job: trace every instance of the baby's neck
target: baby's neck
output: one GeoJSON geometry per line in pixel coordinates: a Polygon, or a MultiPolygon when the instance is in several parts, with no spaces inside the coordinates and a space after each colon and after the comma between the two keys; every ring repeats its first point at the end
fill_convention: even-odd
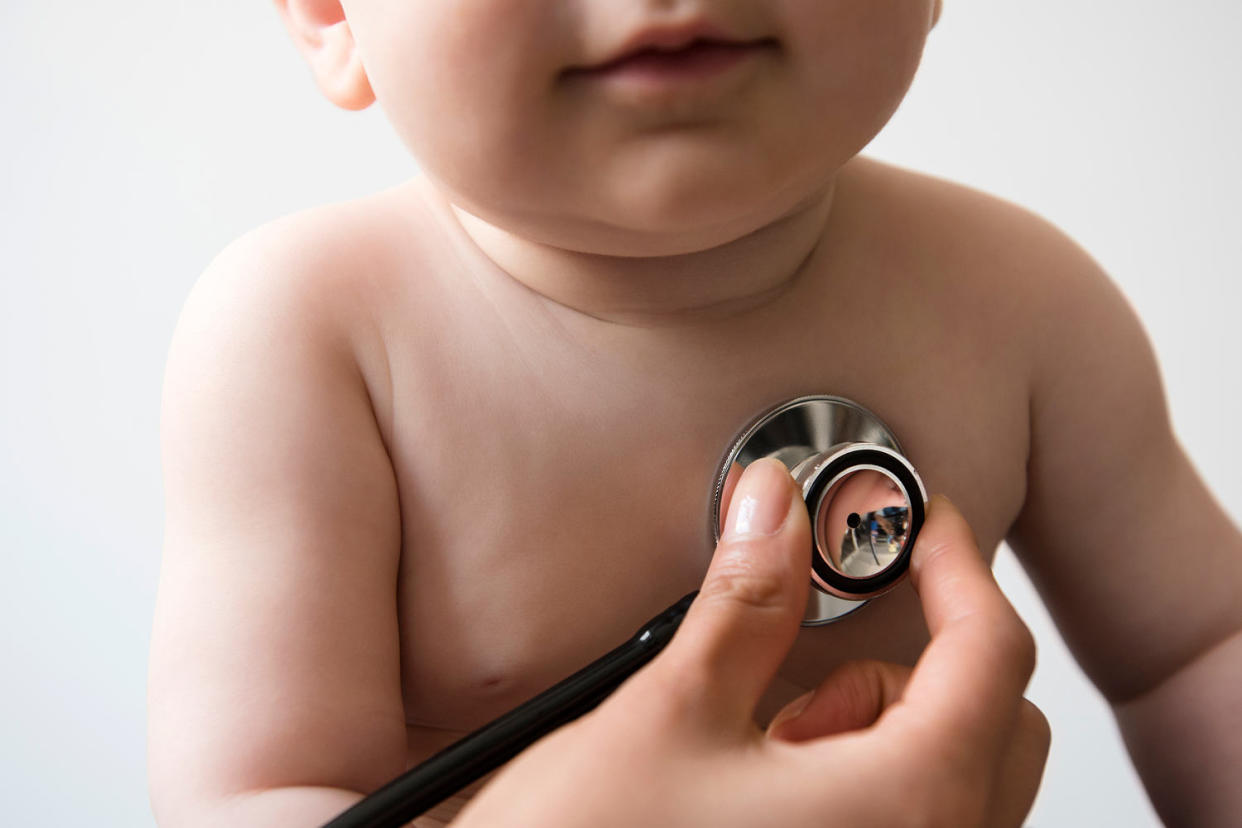
{"type": "Polygon", "coordinates": [[[695,252],[669,256],[615,256],[581,252],[539,243],[498,228],[459,208],[452,208],[463,230],[479,251],[506,275],[547,300],[574,311],[607,322],[641,326],[665,324],[692,317],[729,316],[762,306],[783,294],[795,281],[823,237],[832,203],[832,187],[772,223],[722,245],[695,252]]]}

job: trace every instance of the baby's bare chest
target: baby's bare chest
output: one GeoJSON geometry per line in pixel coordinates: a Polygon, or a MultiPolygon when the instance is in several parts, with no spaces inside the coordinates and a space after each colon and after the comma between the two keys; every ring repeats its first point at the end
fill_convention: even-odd
{"type": "MultiPolygon", "coordinates": [[[[417,730],[459,732],[475,728],[620,643],[643,621],[697,586],[712,553],[710,514],[715,474],[732,438],[755,414],[778,401],[803,394],[834,394],[851,398],[876,412],[893,429],[932,493],[945,492],[965,511],[987,553],[1002,539],[1022,503],[1028,442],[1025,387],[996,355],[980,354],[971,342],[946,340],[935,350],[916,337],[907,348],[870,346],[856,335],[844,344],[825,334],[783,338],[758,346],[720,344],[714,361],[704,340],[672,338],[634,359],[587,348],[572,356],[492,334],[429,354],[426,343],[389,342],[392,386],[388,440],[401,497],[403,544],[398,590],[404,694],[408,721],[417,730]]],[[[926,638],[916,599],[902,587],[838,623],[804,632],[785,666],[772,705],[815,683],[838,662],[861,657],[913,662],[926,638]]],[[[883,321],[871,321],[867,331],[884,344],[883,321]]]]}

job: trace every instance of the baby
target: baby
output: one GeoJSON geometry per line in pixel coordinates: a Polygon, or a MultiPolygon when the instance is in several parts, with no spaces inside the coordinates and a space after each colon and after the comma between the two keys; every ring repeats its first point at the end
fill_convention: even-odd
{"type": "MultiPolygon", "coordinates": [[[[1084,252],[1035,216],[977,192],[857,157],[902,101],[940,7],[930,0],[281,0],[280,11],[327,98],[350,110],[378,103],[423,170],[418,179],[358,201],[305,212],[250,233],[221,254],[190,293],[169,353],[163,413],[167,530],[150,668],[150,768],[154,809],[162,824],[288,825],[323,822],[393,776],[600,655],[699,582],[713,549],[706,522],[715,470],[736,431],[769,405],[804,394],[840,394],[872,409],[892,428],[932,492],[946,492],[969,518],[985,551],[1008,539],[1040,589],[1081,666],[1112,705],[1158,812],[1171,823],[1225,824],[1239,813],[1242,537],[1204,487],[1172,436],[1153,353],[1124,299],[1084,252]],[[1203,578],[1187,578],[1182,550],[1192,550],[1203,578]]],[[[851,658],[913,663],[928,638],[914,591],[904,586],[833,625],[804,629],[765,708],[772,712],[851,658]]],[[[464,796],[415,824],[444,825],[464,796]]]]}

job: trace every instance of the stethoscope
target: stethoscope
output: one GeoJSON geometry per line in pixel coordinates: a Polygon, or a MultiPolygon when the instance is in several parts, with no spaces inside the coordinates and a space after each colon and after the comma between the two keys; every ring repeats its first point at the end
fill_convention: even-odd
{"type": "MultiPolygon", "coordinates": [[[[719,541],[723,514],[737,479],[746,465],[766,456],[783,461],[800,487],[811,520],[813,544],[810,594],[802,624],[809,627],[829,623],[853,612],[898,584],[907,572],[914,543],[924,519],[927,496],[921,479],[904,455],[895,436],[876,415],[860,405],[840,397],[819,395],[794,398],[764,411],[738,433],[722,460],[715,478],[710,517],[712,536],[719,541]]],[[[500,766],[545,735],[594,708],[620,684],[658,654],[674,634],[698,592],[692,592],[643,625],[633,637],[583,669],[392,780],[327,823],[326,828],[385,828],[403,825],[500,766]]]]}

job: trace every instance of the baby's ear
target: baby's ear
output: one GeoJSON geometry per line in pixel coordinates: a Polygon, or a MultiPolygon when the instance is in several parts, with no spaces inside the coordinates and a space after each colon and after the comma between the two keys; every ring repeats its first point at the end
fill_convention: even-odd
{"type": "Polygon", "coordinates": [[[932,16],[932,27],[934,27],[940,18],[942,12],[943,0],[935,0],[932,16]]]}
{"type": "Polygon", "coordinates": [[[362,110],[374,102],[375,97],[359,55],[356,43],[339,0],[275,0],[278,9],[298,49],[309,64],[320,90],[333,103],[347,110],[362,110]]]}

